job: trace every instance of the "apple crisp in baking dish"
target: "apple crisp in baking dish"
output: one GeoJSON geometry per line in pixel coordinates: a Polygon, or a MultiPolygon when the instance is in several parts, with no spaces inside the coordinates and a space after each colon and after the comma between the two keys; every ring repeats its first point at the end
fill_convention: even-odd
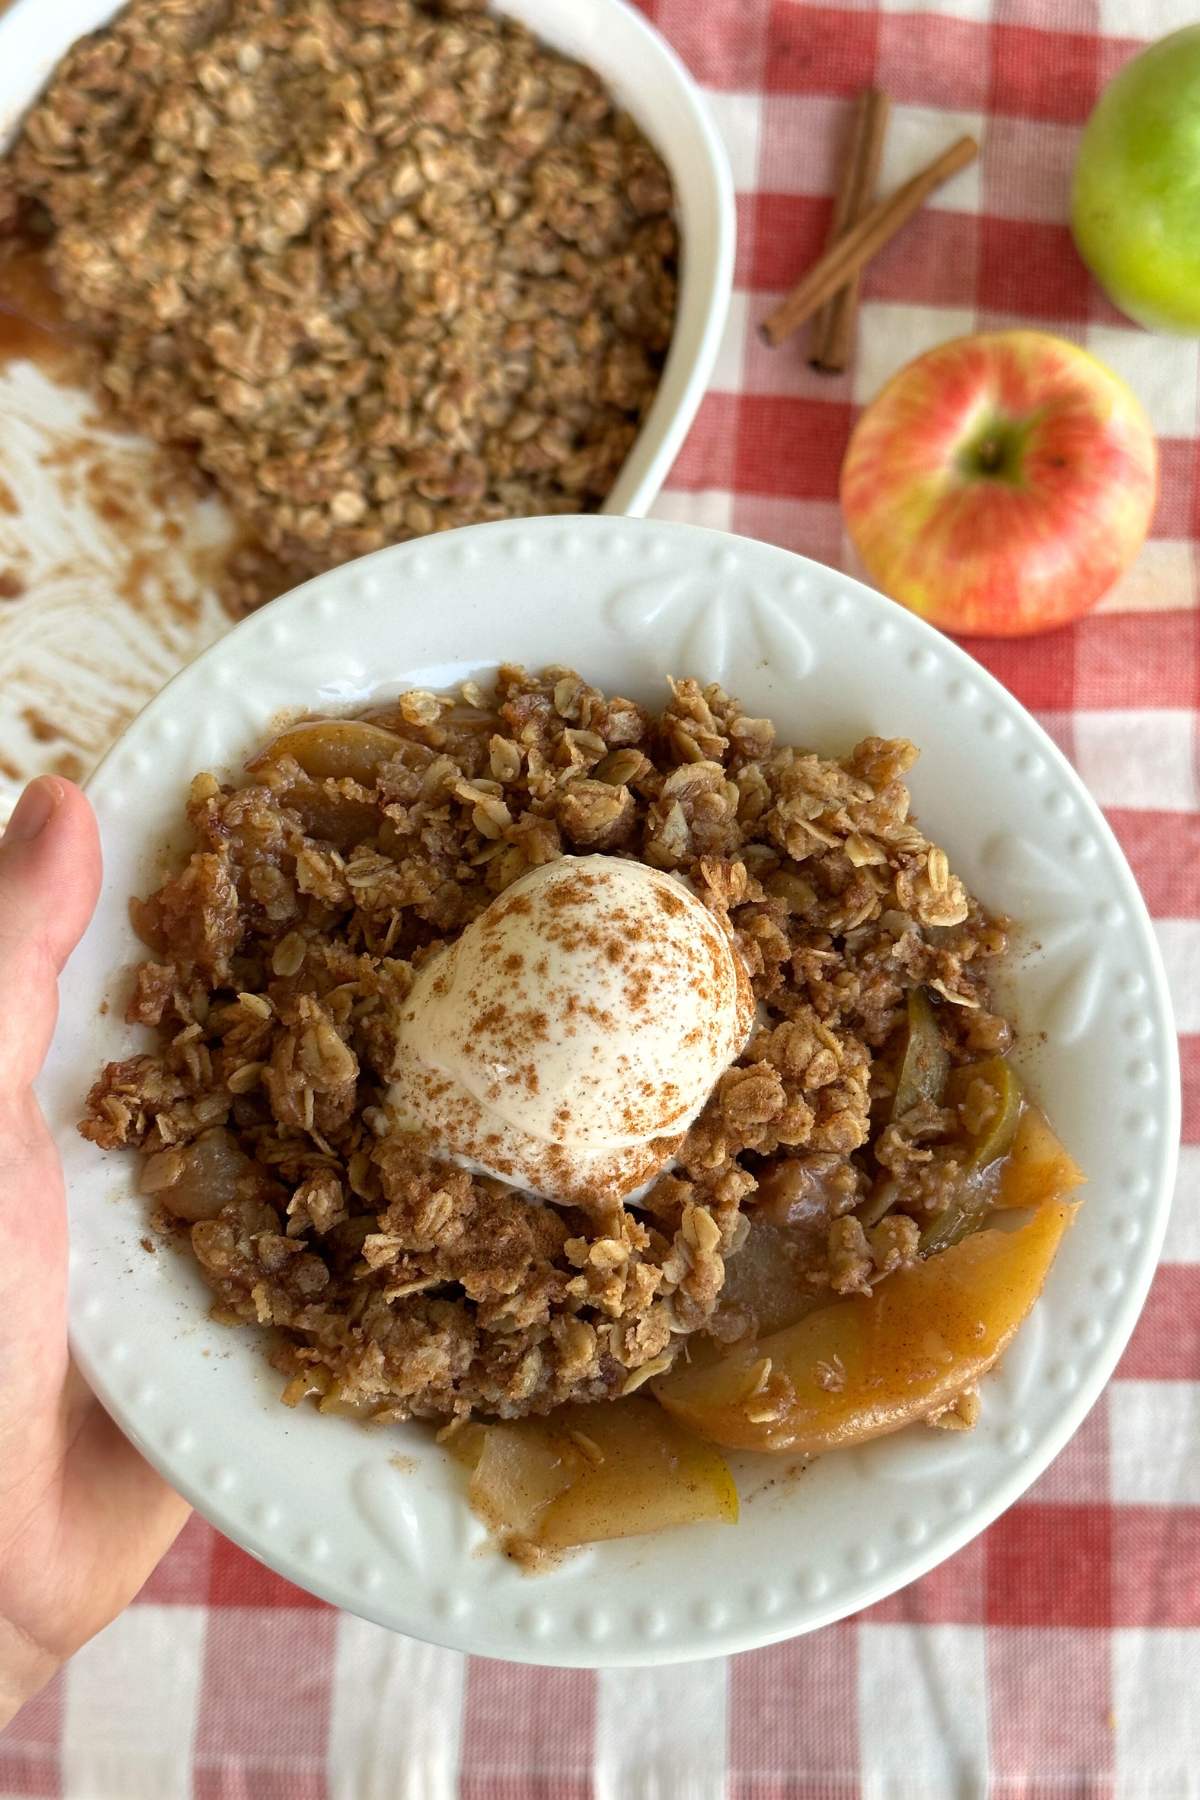
{"type": "Polygon", "coordinates": [[[161,442],[192,454],[229,503],[247,539],[227,578],[235,611],[365,552],[440,528],[508,516],[593,511],[608,493],[656,393],[675,317],[678,246],[670,178],[657,152],[592,71],[542,46],[517,22],[488,14],[482,0],[132,0],[110,25],[78,42],[61,61],[0,164],[0,245],[14,233],[40,247],[69,320],[97,344],[101,386],[120,414],[161,442]]]}

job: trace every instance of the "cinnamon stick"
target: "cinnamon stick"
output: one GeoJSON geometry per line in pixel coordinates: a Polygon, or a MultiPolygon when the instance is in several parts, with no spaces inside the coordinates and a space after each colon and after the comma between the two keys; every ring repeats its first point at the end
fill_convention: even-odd
{"type": "MultiPolygon", "coordinates": [[[[872,90],[864,89],[860,93],[854,107],[849,137],[834,200],[833,210],[824,250],[831,249],[848,228],[857,222],[854,207],[854,197],[865,148],[868,118],[872,90]]],[[[823,342],[828,331],[836,296],[821,307],[814,316],[811,340],[814,348],[823,342]]]]}
{"type": "MultiPolygon", "coordinates": [[[[859,98],[849,152],[835,204],[830,239],[830,247],[851,227],[857,224],[874,200],[890,107],[887,94],[868,88],[859,98]]],[[[823,372],[840,373],[847,367],[853,343],[859,302],[860,277],[855,275],[817,312],[813,324],[810,364],[823,372]]]]}
{"type": "Polygon", "coordinates": [[[771,347],[779,345],[861,269],[904,225],[935,190],[978,156],[978,143],[968,136],[961,138],[913,178],[870,208],[816,263],[759,328],[763,338],[771,347]]]}

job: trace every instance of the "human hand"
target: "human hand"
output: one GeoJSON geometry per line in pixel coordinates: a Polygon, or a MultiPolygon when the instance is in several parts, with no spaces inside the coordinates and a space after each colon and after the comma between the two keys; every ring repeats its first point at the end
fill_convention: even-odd
{"type": "Polygon", "coordinates": [[[81,791],[68,781],[42,776],[25,791],[0,842],[0,1729],[69,1656],[126,1606],[174,1539],[189,1508],[136,1453],[70,1365],[66,1331],[67,1233],[63,1177],[57,1151],[31,1090],[49,1045],[57,1014],[57,976],[94,910],[100,882],[100,849],[94,816],[81,791]]]}

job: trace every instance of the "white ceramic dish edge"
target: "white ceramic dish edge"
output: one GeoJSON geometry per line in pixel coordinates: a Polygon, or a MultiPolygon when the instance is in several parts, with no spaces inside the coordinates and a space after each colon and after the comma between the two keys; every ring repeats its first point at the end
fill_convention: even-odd
{"type": "Polygon", "coordinates": [[[591,519],[483,526],[391,550],[321,578],[250,619],[181,674],[145,709],[91,783],[111,854],[102,912],[64,980],[64,1019],[43,1088],[68,1168],[73,1225],[72,1341],[84,1371],[120,1423],[175,1485],[229,1536],[321,1596],[395,1629],[465,1650],[530,1662],[586,1666],[663,1662],[739,1651],[824,1625],[897,1590],[961,1546],[1016,1498],[1062,1448],[1106,1383],[1143,1304],[1166,1226],[1179,1124],[1178,1061],[1162,965],[1134,880],[1103,818],[1056,747],[999,684],[947,639],[848,578],[770,547],[685,527],[591,519]],[[202,1318],[202,1291],[181,1258],[142,1256],[121,1159],[103,1160],[73,1132],[81,1091],[127,1029],[95,1016],[96,996],[133,952],[123,899],[147,874],[146,845],[176,806],[178,772],[229,762],[285,704],[344,703],[415,680],[450,682],[506,656],[576,662],[637,692],[668,666],[726,679],[752,708],[809,718],[822,745],[874,724],[924,737],[932,767],[917,797],[969,880],[1036,927],[1041,946],[1021,970],[1020,992],[1035,995],[1048,1042],[1034,1080],[1095,1179],[1038,1307],[988,1386],[983,1424],[973,1435],[907,1433],[814,1465],[786,1495],[754,1493],[737,1528],[702,1527],[586,1552],[536,1581],[487,1556],[444,1463],[423,1462],[418,1493],[391,1470],[370,1472],[361,1428],[278,1410],[275,1381],[244,1334],[225,1333],[202,1318]],[[987,760],[988,836],[962,787],[987,760]],[[368,662],[333,628],[340,618],[357,620],[368,662]],[[149,785],[135,821],[127,817],[129,778],[149,785]],[[397,608],[403,590],[439,594],[441,604],[397,608]],[[328,1471],[352,1461],[353,1503],[328,1471]],[[181,1392],[192,1392],[198,1422],[178,1421],[181,1392]],[[289,1517],[298,1480],[306,1496],[301,1520],[289,1517]],[[234,1404],[237,1449],[219,1423],[234,1404]],[[951,722],[953,757],[936,721],[951,722]]]}
{"type": "Polygon", "coordinates": [[[496,0],[498,9],[521,18],[537,35],[599,71],[619,101],[637,120],[667,162],[675,188],[681,240],[681,277],[676,325],[658,393],[631,452],[601,510],[607,515],[643,516],[656,498],[704,396],[724,331],[731,298],[736,240],[736,211],[729,159],[699,90],[677,53],[627,0],[573,0],[565,8],[561,0],[496,0]]]}
{"type": "MultiPolygon", "coordinates": [[[[682,245],[679,303],[673,338],[655,400],[602,511],[611,515],[643,516],[653,503],[689,429],[706,388],[721,341],[731,298],[736,234],[736,212],[729,160],[700,92],[677,53],[626,0],[495,0],[497,10],[521,20],[543,41],[593,67],[660,150],[674,182],[682,245]]],[[[0,16],[0,146],[72,42],[108,22],[120,7],[112,0],[18,0],[0,16]]]]}

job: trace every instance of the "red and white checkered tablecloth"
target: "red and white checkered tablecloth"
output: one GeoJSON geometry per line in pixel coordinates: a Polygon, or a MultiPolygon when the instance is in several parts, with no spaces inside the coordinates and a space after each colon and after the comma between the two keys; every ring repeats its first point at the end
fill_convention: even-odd
{"type": "Polygon", "coordinates": [[[1139,333],[1109,307],[1077,260],[1064,219],[1076,134],[1102,84],[1142,41],[1194,20],[1189,0],[947,0],[918,11],[891,0],[648,0],[647,10],[705,86],[731,154],[738,193],[739,255],[734,305],[711,392],[656,511],[769,539],[836,564],[845,560],[835,483],[854,410],[912,353],[966,330],[1027,321],[1084,342],[1129,379],[1147,407],[1162,444],[1163,488],[1152,539],[1122,586],[1087,621],[1039,640],[970,647],[1043,721],[1079,768],[1121,838],[1153,913],[1175,996],[1185,1069],[1185,1140],[1180,1187],[1162,1269],[1118,1375],[1078,1436],[1029,1495],[969,1548],[907,1591],[837,1627],[763,1652],[669,1670],[541,1671],[474,1659],[396,1638],[306,1597],[194,1519],[136,1603],[0,1736],[0,1796],[61,1793],[73,1800],[320,1800],[321,1796],[557,1800],[596,1795],[645,1800],[896,1800],[948,1796],[1200,1796],[1200,922],[1200,619],[1195,562],[1200,532],[1200,344],[1139,333]],[[753,327],[823,243],[848,96],[873,81],[895,100],[883,179],[889,187],[963,130],[979,136],[983,152],[869,269],[856,368],[845,378],[812,374],[798,345],[766,351],[753,327]]]}

